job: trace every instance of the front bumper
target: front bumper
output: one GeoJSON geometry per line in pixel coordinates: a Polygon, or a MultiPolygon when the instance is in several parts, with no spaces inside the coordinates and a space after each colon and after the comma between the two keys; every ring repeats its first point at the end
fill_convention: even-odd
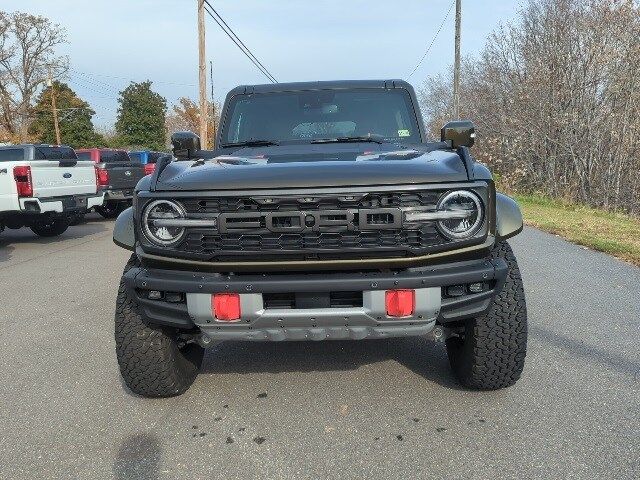
{"type": "Polygon", "coordinates": [[[39,198],[34,197],[30,198],[24,198],[20,199],[20,208],[23,212],[30,213],[74,213],[84,211],[103,204],[104,198],[104,193],[100,192],[96,194],[76,195],[65,197],[39,198]]]}
{"type": "Polygon", "coordinates": [[[229,275],[213,273],[194,273],[138,267],[130,269],[123,277],[130,294],[136,300],[145,321],[187,330],[198,329],[212,339],[254,340],[263,341],[385,338],[399,336],[414,336],[429,333],[438,322],[444,324],[480,315],[488,309],[494,296],[502,289],[508,270],[506,262],[501,259],[484,259],[431,267],[415,268],[392,272],[357,272],[298,274],[229,275]],[[263,300],[264,294],[345,291],[362,293],[362,305],[344,308],[268,308],[263,300]],[[416,289],[416,307],[413,316],[400,318],[387,317],[384,302],[385,291],[394,289],[416,289]],[[242,315],[240,321],[233,323],[218,321],[211,310],[211,296],[215,293],[240,293],[242,315]],[[479,283],[488,286],[483,292],[450,298],[443,295],[443,287],[479,283]],[[163,300],[150,300],[147,294],[152,290],[181,294],[181,301],[173,303],[163,300]]]}

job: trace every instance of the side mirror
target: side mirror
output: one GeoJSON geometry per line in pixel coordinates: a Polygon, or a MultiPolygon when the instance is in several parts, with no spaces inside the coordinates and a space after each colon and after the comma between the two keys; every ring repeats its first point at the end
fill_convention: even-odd
{"type": "Polygon", "coordinates": [[[452,121],[444,125],[441,130],[441,141],[450,141],[453,149],[463,146],[470,147],[474,145],[475,139],[475,127],[472,121],[452,121]]]}
{"type": "Polygon", "coordinates": [[[171,135],[171,141],[173,154],[177,158],[190,158],[195,155],[195,152],[201,150],[200,138],[194,133],[187,131],[183,131],[181,132],[176,132],[171,135]]]}

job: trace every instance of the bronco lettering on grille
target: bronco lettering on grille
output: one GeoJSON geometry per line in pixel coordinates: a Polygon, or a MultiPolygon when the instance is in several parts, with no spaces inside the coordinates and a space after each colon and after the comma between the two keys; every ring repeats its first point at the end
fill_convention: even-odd
{"type": "Polygon", "coordinates": [[[244,213],[223,213],[218,216],[218,230],[222,233],[236,232],[254,230],[266,230],[276,233],[319,231],[389,230],[402,228],[402,211],[398,208],[381,208],[375,209],[320,210],[304,212],[266,212],[244,213]]]}

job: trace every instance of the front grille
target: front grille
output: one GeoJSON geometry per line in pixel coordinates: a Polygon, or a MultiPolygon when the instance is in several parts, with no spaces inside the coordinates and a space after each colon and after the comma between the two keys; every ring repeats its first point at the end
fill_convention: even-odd
{"type": "Polygon", "coordinates": [[[414,223],[404,221],[403,210],[414,208],[429,210],[435,209],[439,199],[447,189],[403,190],[400,186],[397,191],[319,193],[311,191],[298,194],[219,196],[188,198],[178,198],[189,218],[211,219],[215,217],[217,226],[213,228],[188,227],[185,237],[172,251],[178,256],[208,261],[231,262],[260,262],[334,260],[351,260],[413,257],[454,248],[453,242],[441,234],[435,222],[426,221],[414,223]]]}
{"type": "Polygon", "coordinates": [[[366,231],[278,233],[271,232],[239,234],[230,234],[195,232],[189,233],[181,248],[186,251],[203,254],[221,256],[226,260],[235,255],[250,259],[260,260],[261,255],[251,255],[259,252],[277,254],[287,253],[301,260],[312,258],[325,259],[352,258],[367,258],[367,251],[379,257],[379,252],[370,252],[383,249],[395,256],[406,256],[413,250],[419,250],[436,245],[440,245],[446,241],[432,224],[413,230],[380,230],[366,231]]]}

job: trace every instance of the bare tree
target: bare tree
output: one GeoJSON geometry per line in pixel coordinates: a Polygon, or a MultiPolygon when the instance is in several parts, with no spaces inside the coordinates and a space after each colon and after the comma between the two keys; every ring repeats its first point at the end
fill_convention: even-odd
{"type": "MultiPolygon", "coordinates": [[[[200,111],[199,105],[194,101],[186,97],[180,97],[176,105],[174,105],[166,117],[166,128],[168,136],[177,131],[184,131],[199,132],[200,111]]],[[[208,121],[208,126],[207,130],[212,137],[218,129],[219,125],[221,106],[216,102],[214,106],[209,101],[208,108],[210,117],[208,121]]],[[[213,140],[207,143],[213,146],[213,140]]]]}
{"type": "Polygon", "coordinates": [[[56,47],[66,41],[66,34],[63,28],[44,17],[17,12],[9,14],[0,11],[0,127],[8,135],[17,137],[22,141],[26,140],[29,120],[29,112],[38,90],[45,83],[49,72],[57,78],[65,73],[68,67],[67,57],[56,55],[56,47]]]}
{"type": "MultiPolygon", "coordinates": [[[[640,9],[634,0],[529,0],[516,23],[502,26],[490,36],[479,58],[465,59],[462,92],[462,113],[477,123],[479,140],[476,154],[483,161],[491,164],[500,175],[502,184],[516,191],[535,192],[602,207],[640,213],[639,171],[640,166],[640,9]]],[[[428,115],[428,122],[433,128],[451,116],[451,79],[442,76],[428,79],[423,86],[421,98],[428,115]]]]}

